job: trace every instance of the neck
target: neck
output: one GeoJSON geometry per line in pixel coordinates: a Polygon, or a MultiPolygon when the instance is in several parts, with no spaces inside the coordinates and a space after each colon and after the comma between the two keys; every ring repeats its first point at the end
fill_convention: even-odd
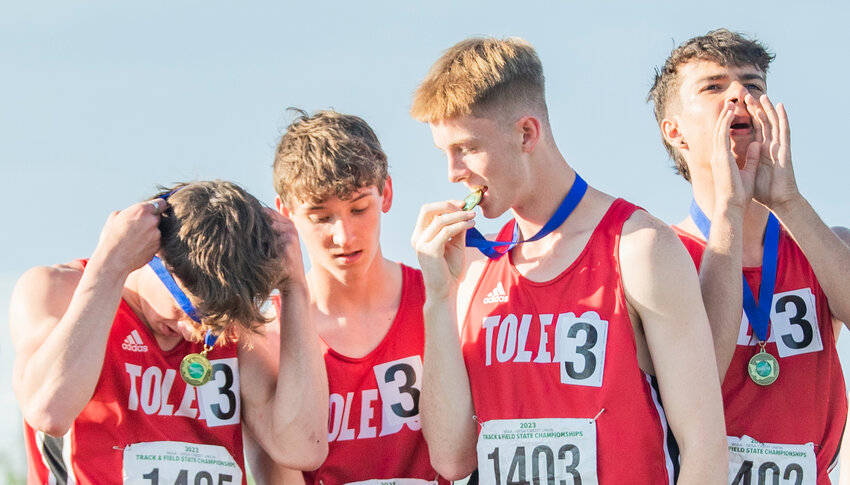
{"type": "Polygon", "coordinates": [[[341,316],[359,313],[374,308],[379,308],[385,305],[387,301],[395,300],[397,291],[401,285],[401,273],[399,264],[385,259],[379,255],[365,273],[342,280],[324,268],[316,267],[311,268],[307,275],[307,280],[313,304],[323,313],[332,316],[341,316]]]}
{"type": "MultiPolygon", "coordinates": [[[[568,191],[572,186],[576,177],[576,173],[568,164],[559,151],[555,150],[551,156],[540,158],[530,172],[534,175],[531,179],[524,198],[518,200],[512,208],[513,213],[521,232],[523,239],[531,238],[549,221],[563,201],[568,191]]],[[[563,225],[556,230],[562,229],[563,225]]]]}

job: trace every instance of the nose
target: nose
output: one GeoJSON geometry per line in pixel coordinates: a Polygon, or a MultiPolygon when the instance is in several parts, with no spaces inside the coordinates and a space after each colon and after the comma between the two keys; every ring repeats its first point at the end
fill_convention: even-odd
{"type": "Polygon", "coordinates": [[[354,224],[345,217],[338,217],[333,225],[332,235],[333,241],[335,245],[343,247],[350,243],[354,236],[353,233],[354,224]]]}
{"type": "Polygon", "coordinates": [[[734,104],[743,103],[745,98],[748,93],[747,88],[741,83],[737,81],[733,81],[729,86],[727,93],[727,102],[730,101],[734,103],[734,104]]]}
{"type": "Polygon", "coordinates": [[[460,153],[447,153],[448,171],[448,178],[451,183],[456,183],[461,181],[466,177],[467,173],[466,166],[460,153]]]}

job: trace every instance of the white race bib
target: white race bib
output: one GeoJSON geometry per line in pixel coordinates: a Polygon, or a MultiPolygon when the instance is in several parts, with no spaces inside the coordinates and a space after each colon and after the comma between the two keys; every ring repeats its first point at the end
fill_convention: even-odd
{"type": "Polygon", "coordinates": [[[731,485],[815,485],[817,481],[816,461],[813,442],[802,445],[761,443],[746,435],[740,438],[734,437],[727,437],[729,452],[729,471],[728,480],[731,485]]]}
{"type": "Polygon", "coordinates": [[[137,485],[171,485],[175,484],[218,485],[241,485],[243,473],[239,466],[226,449],[220,446],[181,442],[160,441],[133,444],[126,447],[123,453],[123,483],[137,485]]]}
{"type": "Polygon", "coordinates": [[[477,448],[479,480],[482,484],[505,485],[509,483],[527,483],[542,484],[553,483],[569,485],[597,485],[596,433],[595,422],[589,419],[547,418],[535,419],[490,420],[484,423],[478,438],[477,448]]]}
{"type": "Polygon", "coordinates": [[[429,481],[420,479],[406,478],[394,478],[390,479],[374,479],[362,481],[345,483],[345,485],[438,485],[438,481],[429,481]]]}

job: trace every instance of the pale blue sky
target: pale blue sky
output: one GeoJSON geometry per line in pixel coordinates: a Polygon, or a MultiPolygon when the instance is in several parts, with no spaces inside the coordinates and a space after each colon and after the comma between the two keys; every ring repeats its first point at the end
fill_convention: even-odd
{"type": "MultiPolygon", "coordinates": [[[[6,303],[11,282],[29,266],[61,262],[90,255],[107,214],[152,194],[157,183],[214,178],[235,180],[267,203],[272,204],[271,161],[278,136],[291,119],[284,109],[292,105],[311,111],[328,107],[362,116],[375,128],[389,157],[396,203],[384,220],[382,240],[387,257],[415,264],[409,238],[419,206],[424,202],[465,196],[464,188],[447,183],[445,161],[432,144],[428,128],[407,116],[412,91],[441,51],[469,35],[522,36],[535,45],[543,61],[553,130],[561,151],[590,184],[640,204],[667,222],[677,222],[687,213],[689,187],[670,170],[649,105],[643,102],[655,68],[680,41],[721,26],[755,35],[778,54],[768,77],[772,99],[786,103],[793,131],[794,161],[800,188],[829,225],[850,225],[846,192],[850,174],[842,141],[848,132],[850,104],[842,86],[850,76],[846,53],[850,7],[847,2],[806,1],[696,2],[451,1],[413,2],[249,2],[152,0],[143,2],[4,2],[0,7],[0,172],[6,227],[0,240],[0,300],[6,303]]],[[[7,396],[9,344],[1,345],[3,393],[7,396]]],[[[5,309],[0,322],[7,328],[5,309]]]]}

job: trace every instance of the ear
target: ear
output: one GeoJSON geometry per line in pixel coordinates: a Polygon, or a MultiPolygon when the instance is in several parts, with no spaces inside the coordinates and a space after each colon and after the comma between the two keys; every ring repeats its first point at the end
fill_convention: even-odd
{"type": "Polygon", "coordinates": [[[290,213],[288,209],[285,205],[280,198],[279,194],[278,196],[275,196],[275,204],[278,211],[278,212],[287,217],[290,217],[290,213]]]}
{"type": "Polygon", "coordinates": [[[391,176],[387,175],[387,177],[382,193],[382,207],[381,205],[382,212],[387,213],[390,209],[392,205],[393,193],[391,176]]]}
{"type": "Polygon", "coordinates": [[[671,118],[664,118],[660,124],[662,135],[668,144],[679,149],[687,149],[688,147],[685,139],[683,133],[679,130],[678,121],[675,117],[671,118]]]}
{"type": "Polygon", "coordinates": [[[530,153],[534,150],[542,135],[540,120],[536,117],[530,115],[526,115],[519,119],[516,125],[522,133],[522,151],[526,153],[530,153]]]}

